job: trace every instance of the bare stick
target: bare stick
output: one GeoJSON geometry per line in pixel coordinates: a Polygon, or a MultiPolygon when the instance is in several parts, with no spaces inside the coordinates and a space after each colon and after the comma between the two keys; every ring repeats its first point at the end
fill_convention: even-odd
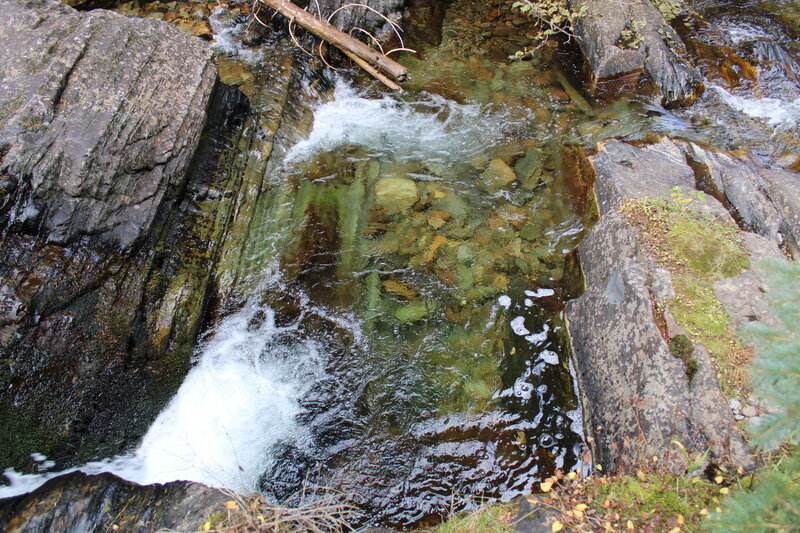
{"type": "Polygon", "coordinates": [[[367,72],[390,88],[400,93],[404,92],[402,88],[396,83],[385,76],[371,65],[359,57],[342,48],[342,52],[367,72]]]}
{"type": "MultiPolygon", "coordinates": [[[[398,63],[371,48],[364,43],[350,36],[334,27],[325,21],[318,18],[287,0],[260,0],[266,5],[274,9],[318,37],[332,44],[341,50],[349,57],[355,56],[392,81],[404,81],[408,79],[407,69],[398,63]]],[[[356,61],[363,68],[362,64],[356,61]]]]}

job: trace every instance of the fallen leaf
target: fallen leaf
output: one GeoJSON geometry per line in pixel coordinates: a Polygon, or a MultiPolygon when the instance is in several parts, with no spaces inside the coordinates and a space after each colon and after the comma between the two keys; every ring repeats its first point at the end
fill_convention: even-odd
{"type": "Polygon", "coordinates": [[[720,493],[726,495],[729,493],[729,489],[726,487],[724,487],[720,489],[720,493]]]}
{"type": "Polygon", "coordinates": [[[540,483],[540,489],[544,492],[546,493],[550,491],[552,486],[552,482],[548,481],[546,481],[540,483]]]}
{"type": "Polygon", "coordinates": [[[227,510],[232,511],[238,510],[238,505],[235,501],[231,500],[224,502],[224,506],[227,510]]]}
{"type": "Polygon", "coordinates": [[[627,520],[626,525],[627,528],[630,529],[634,529],[634,526],[632,521],[631,520],[627,520]]]}
{"type": "Polygon", "coordinates": [[[637,478],[641,481],[645,481],[646,479],[645,473],[641,470],[637,470],[636,475],[637,478]]]}
{"type": "Polygon", "coordinates": [[[721,484],[723,481],[723,477],[719,475],[715,477],[714,480],[717,484],[721,484]]]}
{"type": "Polygon", "coordinates": [[[560,521],[556,520],[552,525],[551,530],[554,533],[563,530],[564,526],[560,521]]]}
{"type": "Polygon", "coordinates": [[[681,531],[679,527],[675,527],[668,532],[671,533],[680,533],[680,531],[681,531]]]}
{"type": "Polygon", "coordinates": [[[572,480],[576,479],[577,475],[577,473],[573,471],[572,471],[567,474],[567,478],[570,480],[572,480]]]}

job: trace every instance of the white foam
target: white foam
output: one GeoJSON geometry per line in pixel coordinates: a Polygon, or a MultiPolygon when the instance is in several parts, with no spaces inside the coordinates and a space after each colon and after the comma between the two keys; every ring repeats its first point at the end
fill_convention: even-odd
{"type": "Polygon", "coordinates": [[[246,30],[246,26],[224,18],[225,8],[219,7],[213,11],[209,17],[209,23],[214,36],[214,41],[211,45],[212,49],[227,56],[231,56],[250,64],[255,65],[259,63],[263,57],[263,52],[261,48],[253,48],[245,47],[242,42],[242,37],[246,30]]]}
{"type": "Polygon", "coordinates": [[[551,296],[555,294],[555,292],[553,289],[545,288],[540,288],[535,291],[527,290],[524,291],[526,295],[535,298],[541,298],[551,296]]]}
{"type": "Polygon", "coordinates": [[[783,100],[776,98],[766,98],[744,97],[730,93],[722,87],[714,84],[708,84],[709,87],[715,90],[726,105],[753,118],[763,119],[774,128],[787,129],[795,127],[800,121],[800,97],[790,100],[783,100]]]}
{"type": "Polygon", "coordinates": [[[530,331],[525,327],[524,321],[524,317],[518,316],[511,320],[510,323],[513,332],[517,335],[522,336],[529,335],[530,331]]]}
{"type": "Polygon", "coordinates": [[[286,164],[302,161],[317,153],[331,151],[340,146],[351,145],[365,147],[375,156],[388,156],[403,160],[415,159],[443,164],[468,160],[503,139],[509,129],[528,123],[529,118],[513,120],[509,115],[481,104],[460,104],[437,95],[425,95],[419,100],[408,102],[388,96],[378,99],[365,97],[343,81],[339,81],[335,88],[333,100],[322,104],[315,110],[313,128],[308,137],[291,148],[286,157],[286,164]]]}
{"type": "Polygon", "coordinates": [[[189,373],[173,399],[151,426],[139,446],[132,454],[91,463],[65,471],[34,475],[22,475],[10,470],[5,471],[12,484],[0,488],[0,497],[7,497],[31,491],[53,476],[76,470],[91,473],[112,472],[126,479],[142,484],[180,480],[189,480],[248,493],[257,488],[259,476],[269,467],[271,447],[288,438],[296,445],[307,441],[306,431],[295,419],[301,411],[298,401],[316,380],[323,368],[319,348],[314,341],[287,335],[288,341],[275,339],[291,331],[275,327],[271,310],[250,306],[222,320],[212,337],[201,346],[199,362],[189,373]],[[256,312],[265,312],[266,318],[258,325],[248,325],[256,312]]]}
{"type": "Polygon", "coordinates": [[[511,299],[509,296],[505,295],[501,295],[498,299],[498,305],[506,309],[509,309],[511,304],[511,299]]]}
{"type": "Polygon", "coordinates": [[[545,363],[553,365],[558,364],[559,360],[559,356],[556,352],[549,350],[544,350],[539,354],[538,359],[540,359],[545,363]]]}

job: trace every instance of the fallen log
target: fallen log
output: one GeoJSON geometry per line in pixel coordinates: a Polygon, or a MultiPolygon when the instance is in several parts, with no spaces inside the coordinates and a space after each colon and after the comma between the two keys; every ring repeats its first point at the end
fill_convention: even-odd
{"type": "MultiPolygon", "coordinates": [[[[313,34],[338,48],[357,63],[357,57],[390,80],[397,82],[407,81],[408,77],[407,69],[403,66],[365,44],[328,23],[300,8],[289,0],[259,0],[265,5],[275,10],[313,34]]],[[[399,87],[390,85],[394,90],[399,87]]]]}

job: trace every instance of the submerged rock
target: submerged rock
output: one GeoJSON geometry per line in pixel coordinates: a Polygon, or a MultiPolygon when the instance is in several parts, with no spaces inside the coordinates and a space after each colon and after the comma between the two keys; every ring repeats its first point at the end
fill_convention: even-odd
{"type": "Polygon", "coordinates": [[[632,75],[636,78],[643,72],[652,80],[661,95],[662,102],[665,106],[690,105],[703,91],[702,78],[685,59],[685,47],[680,38],[652,3],[647,0],[636,0],[625,2],[614,0],[570,0],[569,4],[574,10],[586,6],[585,14],[575,22],[575,34],[592,73],[593,87],[604,81],[632,75]]]}
{"type": "Polygon", "coordinates": [[[76,472],[53,478],[32,492],[21,496],[0,500],[0,529],[6,532],[47,533],[98,531],[120,531],[141,533],[166,530],[175,531],[198,531],[216,514],[226,517],[224,503],[230,499],[230,494],[195,483],[179,482],[141,486],[124,480],[111,474],[89,475],[76,472]]]}
{"type": "Polygon", "coordinates": [[[375,184],[375,203],[378,207],[387,209],[391,211],[403,211],[411,208],[417,201],[419,197],[419,190],[417,184],[412,180],[408,178],[398,177],[383,177],[375,184]]]}
{"type": "Polygon", "coordinates": [[[0,145],[8,146],[1,169],[21,182],[19,196],[9,218],[50,242],[71,243],[85,236],[126,250],[145,237],[159,211],[180,188],[205,123],[206,111],[216,78],[209,47],[154,20],[128,18],[105,10],[83,14],[52,0],[15,0],[4,3],[0,18],[0,62],[3,66],[0,96],[0,145]]]}
{"type": "Polygon", "coordinates": [[[482,187],[491,194],[494,194],[501,190],[506,188],[517,179],[514,171],[506,162],[499,158],[491,160],[486,168],[481,175],[479,180],[482,187]]]}

